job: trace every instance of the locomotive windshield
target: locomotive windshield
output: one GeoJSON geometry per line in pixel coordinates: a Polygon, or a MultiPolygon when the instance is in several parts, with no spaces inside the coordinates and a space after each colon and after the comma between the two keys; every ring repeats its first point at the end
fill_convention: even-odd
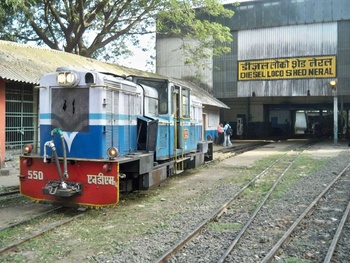
{"type": "Polygon", "coordinates": [[[52,121],[52,128],[59,128],[64,131],[73,132],[87,132],[89,129],[89,89],[87,88],[53,88],[52,91],[51,109],[52,121]]]}
{"type": "Polygon", "coordinates": [[[168,114],[168,108],[169,110],[168,103],[168,86],[167,88],[168,83],[166,81],[160,80],[140,79],[138,79],[138,83],[142,85],[146,85],[154,88],[157,90],[158,94],[159,102],[158,100],[159,110],[159,114],[168,114]]]}

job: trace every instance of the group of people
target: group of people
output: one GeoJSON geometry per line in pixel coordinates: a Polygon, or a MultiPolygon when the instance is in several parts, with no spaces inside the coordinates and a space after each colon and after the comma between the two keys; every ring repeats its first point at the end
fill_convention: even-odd
{"type": "Polygon", "coordinates": [[[228,122],[224,122],[224,124],[220,122],[217,128],[218,136],[217,144],[219,145],[226,146],[230,146],[232,145],[230,137],[232,134],[232,129],[228,122]]]}

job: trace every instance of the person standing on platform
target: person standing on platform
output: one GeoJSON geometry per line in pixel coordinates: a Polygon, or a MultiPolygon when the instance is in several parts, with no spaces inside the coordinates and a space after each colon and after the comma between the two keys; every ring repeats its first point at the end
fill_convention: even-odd
{"type": "Polygon", "coordinates": [[[230,141],[230,137],[232,134],[232,129],[230,125],[228,125],[230,124],[226,122],[223,124],[225,124],[223,129],[224,131],[224,139],[223,146],[232,146],[231,139],[230,141]]]}
{"type": "Polygon", "coordinates": [[[220,145],[222,145],[224,141],[224,136],[223,123],[220,122],[217,128],[218,136],[217,144],[220,145]]]}

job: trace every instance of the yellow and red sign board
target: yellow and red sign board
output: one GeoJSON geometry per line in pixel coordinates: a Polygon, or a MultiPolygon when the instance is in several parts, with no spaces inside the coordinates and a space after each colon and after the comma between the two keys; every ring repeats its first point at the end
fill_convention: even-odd
{"type": "Polygon", "coordinates": [[[336,77],[336,55],[330,56],[320,56],[304,57],[284,58],[261,60],[238,61],[238,81],[263,80],[270,80],[310,78],[332,78],[336,77]]]}

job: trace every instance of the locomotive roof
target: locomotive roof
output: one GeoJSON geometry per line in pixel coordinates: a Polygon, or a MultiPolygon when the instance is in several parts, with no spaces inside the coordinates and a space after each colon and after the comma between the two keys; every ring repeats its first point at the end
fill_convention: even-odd
{"type": "MultiPolygon", "coordinates": [[[[80,56],[73,54],[41,47],[0,40],[0,78],[7,80],[28,83],[36,85],[38,84],[41,76],[48,73],[55,72],[58,67],[65,66],[82,70],[93,70],[101,72],[108,72],[115,75],[124,76],[137,76],[160,79],[170,79],[164,76],[149,72],[125,67],[110,63],[100,61],[93,59],[80,56]]],[[[228,108],[227,105],[218,100],[196,85],[185,81],[172,79],[171,81],[177,82],[181,82],[183,86],[188,86],[192,89],[192,93],[203,99],[203,104],[211,105],[217,107],[224,108],[228,108]]]]}

